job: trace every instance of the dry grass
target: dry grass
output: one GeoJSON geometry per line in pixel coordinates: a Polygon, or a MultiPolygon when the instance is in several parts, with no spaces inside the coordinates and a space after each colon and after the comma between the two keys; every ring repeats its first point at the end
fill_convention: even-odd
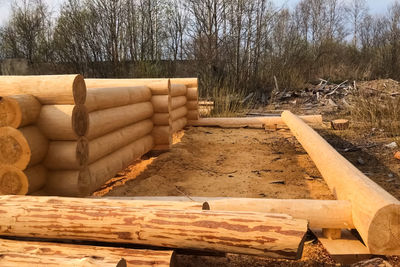
{"type": "Polygon", "coordinates": [[[241,90],[235,90],[229,87],[222,87],[218,88],[214,88],[211,93],[211,95],[207,98],[215,103],[209,115],[215,117],[231,117],[243,115],[247,113],[250,109],[253,106],[254,102],[252,98],[246,99],[246,93],[241,90]]]}
{"type": "Polygon", "coordinates": [[[372,94],[361,90],[355,93],[352,102],[351,114],[354,120],[359,122],[362,128],[370,130],[374,128],[384,131],[388,136],[396,137],[400,136],[400,96],[392,96],[383,91],[372,94]]]}

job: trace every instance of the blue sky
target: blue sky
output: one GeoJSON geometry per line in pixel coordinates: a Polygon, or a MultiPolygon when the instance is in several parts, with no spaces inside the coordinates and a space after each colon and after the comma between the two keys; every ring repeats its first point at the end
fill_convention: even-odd
{"type": "MultiPolygon", "coordinates": [[[[367,0],[369,8],[371,13],[383,13],[387,11],[387,7],[396,0],[367,0]]],[[[0,0],[0,25],[3,25],[8,18],[10,13],[10,6],[13,0],[0,0]]],[[[294,7],[299,0],[273,0],[275,4],[280,6],[282,5],[286,5],[289,7],[294,7]]],[[[64,0],[44,0],[49,6],[51,10],[57,12],[58,8],[63,1],[64,0]]],[[[345,2],[349,0],[343,0],[345,2]]]]}

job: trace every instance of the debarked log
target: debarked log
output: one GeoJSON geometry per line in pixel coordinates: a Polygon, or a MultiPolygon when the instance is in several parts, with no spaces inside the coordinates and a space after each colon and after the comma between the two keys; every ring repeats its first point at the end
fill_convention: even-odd
{"type": "Polygon", "coordinates": [[[86,85],[83,76],[79,75],[39,75],[37,76],[0,76],[0,95],[5,96],[23,94],[29,94],[35,96],[42,104],[51,105],[64,105],[84,104],[86,99],[86,85]]]}
{"type": "Polygon", "coordinates": [[[268,214],[245,212],[229,212],[150,209],[120,207],[92,204],[92,199],[74,199],[80,204],[70,203],[70,199],[56,198],[49,198],[45,204],[35,199],[46,197],[0,196],[0,235],[49,238],[129,243],[187,249],[235,253],[291,259],[297,259],[301,257],[304,239],[307,228],[306,220],[292,219],[289,215],[277,214],[268,214]]]}
{"type": "Polygon", "coordinates": [[[92,263],[96,266],[125,266],[146,267],[150,266],[159,267],[170,267],[175,261],[175,255],[173,251],[131,249],[99,246],[79,245],[44,242],[20,241],[2,239],[0,241],[0,265],[13,267],[16,266],[47,266],[51,265],[66,266],[88,266],[92,263]],[[122,258],[126,263],[126,265],[118,265],[122,258]]]}
{"type": "Polygon", "coordinates": [[[37,99],[33,96],[24,94],[25,95],[14,95],[6,97],[0,97],[0,127],[9,126],[14,128],[18,128],[34,124],[37,120],[41,109],[41,105],[37,99]]]}
{"type": "Polygon", "coordinates": [[[289,111],[282,112],[282,118],[296,138],[300,142],[311,158],[327,183],[327,184],[337,199],[350,201],[352,205],[352,215],[354,225],[372,254],[395,255],[400,255],[400,203],[397,199],[371,180],[342,156],[324,139],[301,119],[289,111]]]}

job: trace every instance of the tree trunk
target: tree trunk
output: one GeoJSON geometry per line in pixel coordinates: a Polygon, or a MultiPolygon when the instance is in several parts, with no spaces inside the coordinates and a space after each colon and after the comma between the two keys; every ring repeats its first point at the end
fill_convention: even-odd
{"type": "MultiPolygon", "coordinates": [[[[281,258],[296,259],[301,257],[304,239],[307,228],[307,221],[294,219],[286,215],[253,213],[249,212],[241,213],[207,211],[169,210],[122,207],[96,204],[96,200],[90,199],[72,199],[40,197],[0,196],[0,234],[6,236],[15,236],[66,239],[138,244],[176,248],[211,251],[235,253],[281,258]]],[[[107,199],[106,204],[113,201],[107,199]]]]}

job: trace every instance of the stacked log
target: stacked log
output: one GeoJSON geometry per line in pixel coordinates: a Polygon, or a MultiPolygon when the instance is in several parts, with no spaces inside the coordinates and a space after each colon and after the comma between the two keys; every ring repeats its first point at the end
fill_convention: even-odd
{"type": "Polygon", "coordinates": [[[170,122],[170,108],[171,104],[170,87],[170,83],[169,79],[85,79],[87,87],[91,89],[104,87],[105,86],[113,87],[124,86],[146,86],[150,88],[151,92],[151,101],[154,112],[152,119],[154,126],[152,133],[154,140],[154,145],[153,150],[168,150],[172,142],[172,126],[170,122]]]}
{"type": "Polygon", "coordinates": [[[104,242],[127,243],[174,248],[254,255],[293,259],[297,259],[301,257],[305,234],[307,230],[307,221],[299,219],[293,219],[290,215],[246,212],[229,212],[176,209],[160,209],[154,204],[137,204],[133,201],[105,200],[69,198],[13,196],[0,196],[0,235],[15,237],[30,237],[52,239],[93,241],[104,242]]]}
{"type": "Polygon", "coordinates": [[[186,86],[187,88],[187,92],[186,96],[187,100],[186,104],[187,110],[187,120],[195,121],[199,119],[199,115],[198,94],[198,79],[196,78],[173,78],[175,79],[171,79],[171,84],[182,84],[186,86]]]}
{"type": "Polygon", "coordinates": [[[187,122],[187,118],[186,118],[188,110],[187,105],[186,107],[187,101],[187,89],[186,85],[182,84],[171,84],[171,100],[170,121],[172,134],[182,129],[186,126],[187,122]]]}
{"type": "Polygon", "coordinates": [[[151,119],[154,111],[151,101],[152,94],[149,88],[145,86],[138,86],[134,87],[123,87],[89,88],[87,92],[87,100],[83,107],[88,113],[87,118],[80,119],[82,128],[86,128],[85,135],[51,144],[45,162],[51,171],[46,186],[47,193],[54,195],[73,196],[82,196],[92,193],[108,180],[135,160],[152,149],[154,141],[151,133],[153,129],[153,123],[151,119]]]}
{"type": "Polygon", "coordinates": [[[3,83],[0,87],[4,95],[8,95],[0,98],[0,194],[22,194],[32,193],[42,188],[46,181],[47,175],[47,171],[42,164],[47,152],[48,146],[48,141],[36,125],[42,106],[34,96],[25,94],[19,95],[9,95],[12,90],[11,86],[9,92],[3,83]]]}

